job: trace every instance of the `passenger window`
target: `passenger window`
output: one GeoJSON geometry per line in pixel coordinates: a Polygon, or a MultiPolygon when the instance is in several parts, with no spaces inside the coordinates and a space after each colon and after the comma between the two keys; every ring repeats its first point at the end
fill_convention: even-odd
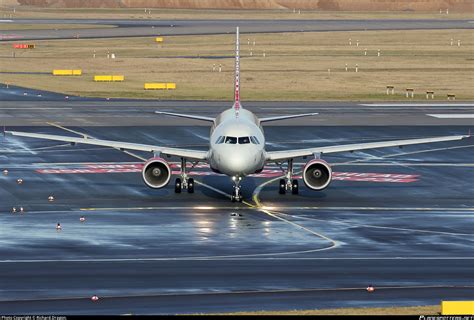
{"type": "Polygon", "coordinates": [[[250,138],[253,144],[260,144],[258,140],[255,136],[251,136],[250,138]]]}
{"type": "Polygon", "coordinates": [[[238,143],[241,144],[249,144],[250,142],[250,138],[248,137],[239,137],[238,139],[238,143]]]}
{"type": "Polygon", "coordinates": [[[237,144],[237,138],[235,137],[231,137],[227,136],[225,139],[225,144],[237,144]]]}

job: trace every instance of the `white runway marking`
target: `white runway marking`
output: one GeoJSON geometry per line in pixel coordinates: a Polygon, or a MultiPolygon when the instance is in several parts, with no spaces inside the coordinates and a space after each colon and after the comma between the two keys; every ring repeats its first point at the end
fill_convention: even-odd
{"type": "MultiPolygon", "coordinates": [[[[281,206],[276,207],[268,206],[260,206],[265,210],[300,210],[333,210],[368,211],[423,211],[444,212],[448,211],[459,212],[474,212],[474,208],[470,207],[448,207],[450,208],[442,207],[332,207],[310,206],[293,206],[289,207],[281,206]]],[[[80,208],[79,211],[129,211],[168,210],[244,210],[259,209],[259,207],[252,206],[246,207],[241,207],[237,206],[171,206],[149,207],[126,207],[92,208],[80,208]]],[[[29,213],[50,213],[63,212],[65,211],[29,211],[29,213]]],[[[257,204],[261,205],[260,200],[257,204]]]]}
{"type": "Polygon", "coordinates": [[[9,107],[0,107],[0,110],[15,110],[19,111],[28,110],[69,110],[73,108],[64,108],[46,107],[33,107],[27,108],[9,107]]]}
{"type": "Polygon", "coordinates": [[[352,163],[348,164],[344,163],[336,163],[332,164],[333,167],[338,166],[410,166],[417,167],[415,166],[440,167],[474,167],[474,163],[415,163],[401,162],[391,163],[393,162],[387,163],[374,163],[369,162],[365,163],[352,163]]]}
{"type": "Polygon", "coordinates": [[[474,119],[474,114],[427,114],[427,116],[433,117],[441,119],[474,119]]]}
{"type": "Polygon", "coordinates": [[[333,260],[337,261],[346,260],[350,261],[359,260],[374,260],[379,261],[386,260],[390,261],[391,260],[474,260],[474,257],[443,256],[401,257],[403,256],[385,257],[379,257],[375,256],[371,257],[270,257],[226,256],[221,256],[216,258],[210,257],[160,257],[134,258],[96,258],[74,259],[27,259],[23,260],[15,259],[10,259],[0,260],[0,263],[69,263],[96,262],[127,262],[146,261],[150,262],[157,261],[185,261],[208,260],[227,260],[231,261],[254,260],[326,260],[330,261],[333,260]]]}
{"type": "MultiPolygon", "coordinates": [[[[381,156],[376,158],[377,159],[383,159],[395,157],[400,156],[417,154],[424,153],[440,151],[452,150],[457,149],[470,148],[474,147],[474,145],[468,145],[466,146],[459,146],[447,147],[431,149],[420,150],[409,152],[398,153],[381,156]]],[[[342,163],[337,164],[340,165],[351,165],[357,163],[361,163],[362,161],[366,161],[372,159],[365,157],[367,158],[362,158],[349,161],[342,163]]],[[[396,165],[398,164],[394,164],[392,165],[396,165]]]]}
{"type": "Polygon", "coordinates": [[[378,229],[382,229],[413,232],[426,233],[437,234],[453,236],[474,236],[474,232],[473,234],[458,233],[440,231],[421,229],[416,229],[396,227],[378,226],[376,225],[360,224],[338,220],[331,220],[319,219],[307,216],[290,215],[283,213],[276,213],[282,215],[289,216],[293,218],[301,218],[305,220],[315,221],[319,221],[327,223],[340,224],[347,225],[353,227],[361,227],[378,229]]]}

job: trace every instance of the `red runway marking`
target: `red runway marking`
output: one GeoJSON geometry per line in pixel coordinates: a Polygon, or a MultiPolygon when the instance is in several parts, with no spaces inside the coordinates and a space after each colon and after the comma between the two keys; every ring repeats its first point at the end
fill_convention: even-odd
{"type": "MultiPolygon", "coordinates": [[[[143,163],[133,163],[131,164],[92,164],[82,165],[78,168],[69,168],[39,169],[35,171],[42,174],[94,174],[117,173],[137,173],[142,171],[143,163]]],[[[420,175],[416,175],[389,173],[372,173],[350,172],[333,172],[333,181],[340,181],[372,182],[383,183],[411,183],[419,180],[420,175]]],[[[251,175],[251,177],[270,178],[281,176],[283,172],[278,168],[269,166],[260,173],[251,175]]],[[[220,175],[210,171],[198,171],[190,171],[189,175],[199,176],[220,175]]],[[[176,170],[172,170],[172,174],[179,175],[180,171],[175,169],[181,167],[176,163],[170,163],[170,167],[176,170]]],[[[206,164],[200,164],[193,167],[196,169],[206,169],[210,167],[206,164]]],[[[295,176],[296,179],[301,179],[301,176],[295,176]]]]}

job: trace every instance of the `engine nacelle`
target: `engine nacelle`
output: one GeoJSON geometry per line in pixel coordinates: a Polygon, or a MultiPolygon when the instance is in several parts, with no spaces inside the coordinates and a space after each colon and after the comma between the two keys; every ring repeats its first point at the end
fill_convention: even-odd
{"type": "Polygon", "coordinates": [[[152,188],[157,189],[161,188],[165,186],[169,183],[171,176],[171,170],[169,165],[164,159],[160,158],[150,158],[144,165],[142,172],[142,177],[146,185],[152,188]]]}
{"type": "Polygon", "coordinates": [[[306,186],[311,189],[319,191],[324,189],[330,184],[332,177],[332,172],[331,168],[328,163],[320,159],[315,159],[308,162],[305,166],[302,174],[303,180],[306,186]]]}

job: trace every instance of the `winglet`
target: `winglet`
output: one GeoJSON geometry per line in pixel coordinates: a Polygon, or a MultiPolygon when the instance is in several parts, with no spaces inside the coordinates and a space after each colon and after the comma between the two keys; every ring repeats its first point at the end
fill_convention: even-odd
{"type": "Polygon", "coordinates": [[[237,27],[236,30],[236,41],[235,45],[236,50],[235,55],[235,73],[234,94],[234,103],[233,108],[235,112],[235,115],[238,116],[239,111],[241,107],[240,102],[240,48],[239,31],[239,27],[237,27]]]}

